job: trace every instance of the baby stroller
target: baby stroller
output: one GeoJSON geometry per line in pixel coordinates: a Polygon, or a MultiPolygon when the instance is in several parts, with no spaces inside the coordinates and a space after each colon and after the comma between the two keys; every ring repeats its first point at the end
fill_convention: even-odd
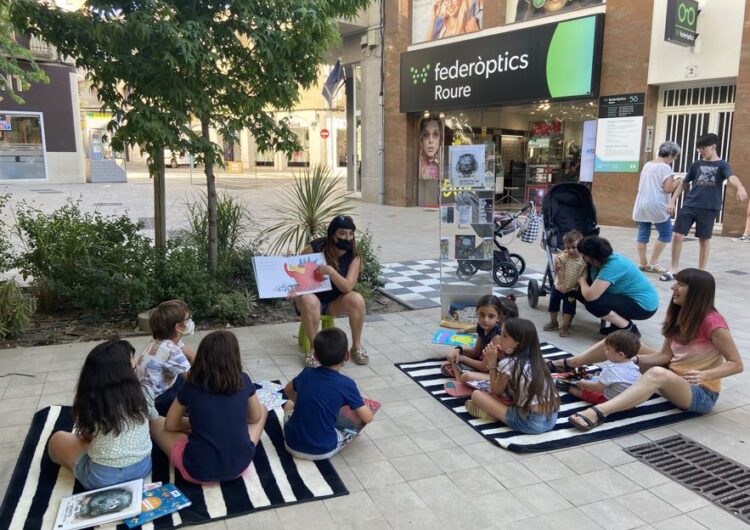
{"type": "Polygon", "coordinates": [[[535,279],[529,280],[527,294],[529,305],[533,308],[537,308],[539,296],[545,296],[554,286],[554,273],[553,254],[563,250],[563,235],[576,228],[585,236],[598,234],[596,211],[590,189],[581,183],[560,183],[552,187],[544,198],[542,204],[542,209],[544,228],[542,235],[542,245],[547,255],[547,265],[541,284],[535,279]]]}
{"type": "MultiPolygon", "coordinates": [[[[496,214],[493,220],[493,239],[494,245],[492,265],[493,279],[498,286],[505,287],[511,287],[515,285],[526,266],[525,261],[521,255],[509,252],[509,249],[500,243],[502,236],[514,233],[518,228],[518,218],[528,210],[534,203],[530,203],[514,215],[503,212],[496,214]]],[[[470,278],[479,270],[489,270],[489,262],[484,260],[470,259],[458,259],[457,277],[462,280],[470,278]]],[[[480,238],[489,237],[488,225],[472,224],[474,230],[480,238]]],[[[476,249],[476,253],[481,252],[481,247],[476,249]]]]}

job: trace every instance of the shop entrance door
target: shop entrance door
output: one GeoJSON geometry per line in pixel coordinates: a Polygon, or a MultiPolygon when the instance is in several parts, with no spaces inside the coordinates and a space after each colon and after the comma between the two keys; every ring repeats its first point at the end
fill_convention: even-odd
{"type": "MultiPolygon", "coordinates": [[[[721,143],[717,154],[724,160],[728,159],[730,151],[735,98],[735,85],[726,85],[673,89],[660,89],[654,150],[657,150],[660,143],[667,140],[676,141],[682,148],[682,154],[673,164],[674,173],[685,173],[691,164],[699,158],[694,144],[698,137],[709,132],[714,132],[720,136],[721,143]]],[[[682,207],[686,190],[678,200],[677,211],[682,207]]],[[[717,220],[719,226],[723,221],[723,208],[719,213],[717,220]]],[[[726,197],[726,182],[723,184],[722,197],[726,197]]]]}

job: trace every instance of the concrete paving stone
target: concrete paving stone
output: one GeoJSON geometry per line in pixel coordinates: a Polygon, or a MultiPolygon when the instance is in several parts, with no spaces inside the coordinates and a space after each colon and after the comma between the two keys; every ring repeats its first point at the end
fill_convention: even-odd
{"type": "MultiPolygon", "coordinates": [[[[395,418],[402,416],[408,416],[416,412],[416,410],[410,402],[406,401],[399,401],[397,402],[383,404],[379,412],[379,414],[385,415],[386,417],[395,418]]],[[[380,416],[377,416],[379,421],[380,416]]]]}
{"type": "Polygon", "coordinates": [[[214,521],[203,524],[200,528],[207,530],[227,530],[226,520],[221,520],[219,521],[214,521]]]}
{"type": "MultiPolygon", "coordinates": [[[[44,389],[45,385],[43,384],[29,384],[21,386],[7,386],[2,395],[3,399],[9,399],[36,396],[40,396],[44,389]]],[[[66,386],[70,384],[65,381],[66,386]]]]}
{"type": "MultiPolygon", "coordinates": [[[[33,376],[32,377],[17,375],[12,375],[2,378],[7,387],[23,387],[31,385],[35,385],[44,384],[50,377],[58,374],[37,373],[35,374],[28,374],[33,376]]],[[[70,380],[69,371],[62,372],[66,377],[58,377],[57,379],[53,378],[52,380],[70,380]]],[[[73,371],[73,377],[76,379],[80,371],[73,371]]]]}
{"type": "Polygon", "coordinates": [[[507,491],[505,487],[493,476],[484,468],[478,467],[465,470],[459,473],[452,473],[451,478],[457,487],[469,498],[473,498],[489,494],[495,492],[500,492],[507,491]]]}
{"type": "Polygon", "coordinates": [[[25,439],[29,429],[29,424],[20,424],[15,426],[0,427],[0,439],[5,443],[23,442],[25,439]]]}
{"type": "Polygon", "coordinates": [[[624,530],[636,528],[647,523],[634,513],[612,499],[608,499],[581,506],[580,509],[588,516],[598,524],[604,528],[610,530],[624,530]]]}
{"type": "Polygon", "coordinates": [[[381,518],[381,512],[373,502],[367,492],[361,491],[323,501],[331,516],[336,524],[346,524],[355,521],[361,522],[381,518]]]}
{"type": "Polygon", "coordinates": [[[528,469],[518,462],[514,461],[506,461],[499,464],[489,466],[485,466],[489,473],[495,477],[505,488],[510,489],[535,484],[541,482],[541,479],[528,469]]]}
{"type": "Polygon", "coordinates": [[[44,385],[43,394],[51,394],[67,392],[74,394],[77,383],[77,380],[65,380],[61,381],[47,381],[44,385]]]}
{"type": "Polygon", "coordinates": [[[639,461],[635,461],[630,463],[615,467],[615,469],[642,487],[647,489],[671,481],[668,477],[639,461]]]}
{"type": "Polygon", "coordinates": [[[541,515],[553,513],[557,511],[572,508],[572,505],[548,485],[544,483],[540,483],[527,486],[508,489],[512,494],[534,511],[535,515],[541,515]]]}
{"type": "MultiPolygon", "coordinates": [[[[39,397],[37,394],[36,396],[18,397],[10,399],[3,399],[0,403],[0,418],[7,416],[14,416],[18,411],[27,410],[36,410],[39,402],[39,397]]],[[[0,426],[2,426],[0,419],[0,426]]]]}
{"type": "Polygon", "coordinates": [[[245,530],[249,528],[261,528],[264,530],[283,530],[284,528],[276,510],[263,510],[258,512],[240,517],[233,518],[225,520],[227,530],[245,530]]]}
{"type": "Polygon", "coordinates": [[[544,481],[549,481],[561,478],[569,477],[575,475],[575,472],[564,464],[549,454],[541,454],[519,459],[519,462],[544,481]]]}
{"type": "Polygon", "coordinates": [[[404,481],[404,479],[389,461],[384,460],[370,463],[359,463],[350,465],[353,472],[357,477],[365,490],[374,487],[386,486],[399,483],[404,481]]]}
{"type": "Polygon", "coordinates": [[[582,448],[572,449],[554,452],[552,456],[559,460],[568,467],[575,470],[579,475],[598,470],[609,468],[609,465],[582,448]]]}
{"type": "Polygon", "coordinates": [[[535,516],[534,511],[524,502],[512,495],[510,491],[501,491],[481,496],[474,498],[473,502],[485,515],[495,527],[502,527],[515,521],[527,520],[535,516]]]}
{"type": "Polygon", "coordinates": [[[427,507],[420,498],[407,482],[388,486],[368,489],[368,493],[374,504],[384,516],[394,513],[407,513],[427,507]]]}
{"type": "Polygon", "coordinates": [[[633,493],[614,497],[615,500],[631,511],[638,514],[639,517],[648,523],[653,523],[676,516],[680,515],[681,512],[663,500],[647,490],[643,490],[633,493]]]}
{"type": "Polygon", "coordinates": [[[452,448],[456,446],[456,443],[441,430],[431,430],[411,434],[409,435],[412,441],[418,446],[420,450],[427,453],[438,450],[452,448]]]}
{"type": "Polygon", "coordinates": [[[582,480],[580,476],[574,476],[553,480],[546,483],[573,505],[579,506],[606,499],[610,497],[608,493],[601,490],[589,482],[582,480]]]}
{"type": "MultiPolygon", "coordinates": [[[[511,462],[516,462],[520,455],[505,450],[489,443],[482,436],[481,440],[475,443],[461,444],[462,449],[473,458],[482,465],[488,468],[502,463],[511,462]]],[[[477,432],[472,429],[472,432],[477,432]]]]}
{"type": "Polygon", "coordinates": [[[451,440],[458,445],[463,446],[472,445],[481,442],[486,443],[482,435],[481,435],[472,429],[467,429],[464,423],[459,419],[460,424],[450,427],[443,427],[442,430],[451,440]]]}
{"type": "Polygon", "coordinates": [[[404,433],[411,434],[435,430],[436,426],[432,423],[428,417],[419,413],[410,415],[409,417],[402,416],[395,418],[392,420],[404,433]]]}
{"type": "MultiPolygon", "coordinates": [[[[380,451],[371,439],[366,436],[359,436],[347,446],[346,450],[341,452],[341,455],[348,465],[375,462],[385,460],[385,456],[380,451]]],[[[367,429],[363,432],[367,435],[367,429]]]]}
{"type": "Polygon", "coordinates": [[[72,392],[62,392],[60,393],[52,393],[50,394],[44,393],[39,397],[37,405],[38,409],[41,409],[49,406],[58,405],[72,406],[74,396],[72,392]]]}
{"type": "Polygon", "coordinates": [[[356,519],[343,523],[339,523],[334,527],[338,530],[375,530],[388,529],[392,528],[389,522],[384,517],[377,517],[379,518],[361,521],[356,519]]]}
{"type": "MultiPolygon", "coordinates": [[[[378,376],[372,377],[363,377],[357,378],[356,382],[359,389],[363,392],[367,392],[373,389],[386,388],[392,386],[389,381],[382,377],[378,376]]],[[[344,375],[349,375],[348,373],[344,375]]]]}
{"type": "MultiPolygon", "coordinates": [[[[423,450],[407,435],[403,434],[380,439],[374,439],[375,444],[381,452],[387,458],[391,458],[411,455],[423,452],[423,450]]],[[[369,426],[368,428],[376,426],[375,421],[374,424],[369,426]]]]}
{"type": "Polygon", "coordinates": [[[442,523],[429,507],[422,508],[407,512],[386,513],[385,518],[394,530],[432,530],[443,527],[442,523]]]}
{"type": "Polygon", "coordinates": [[[552,528],[559,530],[597,530],[603,528],[594,521],[581,510],[577,508],[569,508],[558,512],[516,522],[508,528],[520,528],[541,528],[546,530],[552,528]]]}
{"type": "Polygon", "coordinates": [[[393,420],[384,417],[372,422],[371,424],[367,426],[367,434],[370,439],[375,440],[391,437],[404,434],[402,430],[393,420]]]}
{"type": "Polygon", "coordinates": [[[723,510],[711,504],[687,513],[690,517],[706,527],[713,530],[747,530],[748,525],[738,518],[723,510]]]}
{"type": "Polygon", "coordinates": [[[469,469],[475,468],[481,465],[459,447],[453,447],[451,448],[426,453],[429,458],[446,474],[451,474],[469,469]]]}
{"type": "Polygon", "coordinates": [[[678,433],[670,427],[667,426],[645,431],[641,431],[640,435],[642,435],[650,440],[655,441],[677,435],[678,433]]]}
{"type": "Polygon", "coordinates": [[[351,492],[360,491],[364,489],[358,478],[354,474],[349,466],[343,458],[338,454],[332,461],[333,465],[347,489],[351,492]]]}
{"type": "Polygon", "coordinates": [[[581,478],[613,497],[635,492],[643,489],[639,485],[632,481],[622,474],[613,469],[605,469],[588,473],[581,475],[581,478]]]}
{"type": "Polygon", "coordinates": [[[639,441],[632,443],[624,443],[632,437],[627,436],[601,442],[584,446],[586,451],[611,466],[616,466],[635,461],[635,458],[625,452],[622,448],[649,442],[650,441],[638,435],[639,441]]]}
{"type": "Polygon", "coordinates": [[[327,529],[332,527],[335,523],[330,513],[323,502],[308,502],[276,509],[276,512],[285,530],[327,529]]]}
{"type": "Polygon", "coordinates": [[[403,457],[391,458],[390,461],[402,477],[407,481],[411,481],[441,475],[442,471],[430,458],[423,454],[419,454],[403,457]]]}
{"type": "Polygon", "coordinates": [[[667,502],[681,512],[688,512],[700,508],[709,504],[709,501],[698,495],[692,492],[683,486],[675,482],[670,481],[666,483],[649,489],[649,491],[658,497],[667,502]]]}
{"type": "Polygon", "coordinates": [[[675,517],[654,523],[653,526],[659,530],[702,530],[706,528],[705,526],[699,523],[687,515],[680,515],[675,517]]]}
{"type": "Polygon", "coordinates": [[[20,409],[11,413],[0,414],[0,428],[20,426],[25,426],[27,430],[30,426],[32,418],[37,409],[34,408],[28,408],[24,409],[20,409]]]}

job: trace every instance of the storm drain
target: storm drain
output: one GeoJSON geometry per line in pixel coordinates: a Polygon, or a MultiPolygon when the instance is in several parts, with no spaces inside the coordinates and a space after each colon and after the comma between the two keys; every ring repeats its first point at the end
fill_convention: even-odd
{"type": "Polygon", "coordinates": [[[625,448],[625,451],[646,464],[704,497],[750,525],[750,469],[709,449],[702,445],[681,435],[677,435],[646,444],[625,448]]]}

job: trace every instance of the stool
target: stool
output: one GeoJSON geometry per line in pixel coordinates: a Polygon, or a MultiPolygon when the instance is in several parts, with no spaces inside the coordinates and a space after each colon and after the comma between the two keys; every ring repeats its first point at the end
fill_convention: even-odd
{"type": "MultiPolygon", "coordinates": [[[[311,345],[310,340],[307,335],[304,327],[302,323],[300,323],[298,334],[298,343],[302,350],[306,354],[311,351],[311,345]]],[[[321,325],[322,329],[326,329],[330,328],[335,327],[334,316],[330,315],[321,315],[321,325]]]]}

